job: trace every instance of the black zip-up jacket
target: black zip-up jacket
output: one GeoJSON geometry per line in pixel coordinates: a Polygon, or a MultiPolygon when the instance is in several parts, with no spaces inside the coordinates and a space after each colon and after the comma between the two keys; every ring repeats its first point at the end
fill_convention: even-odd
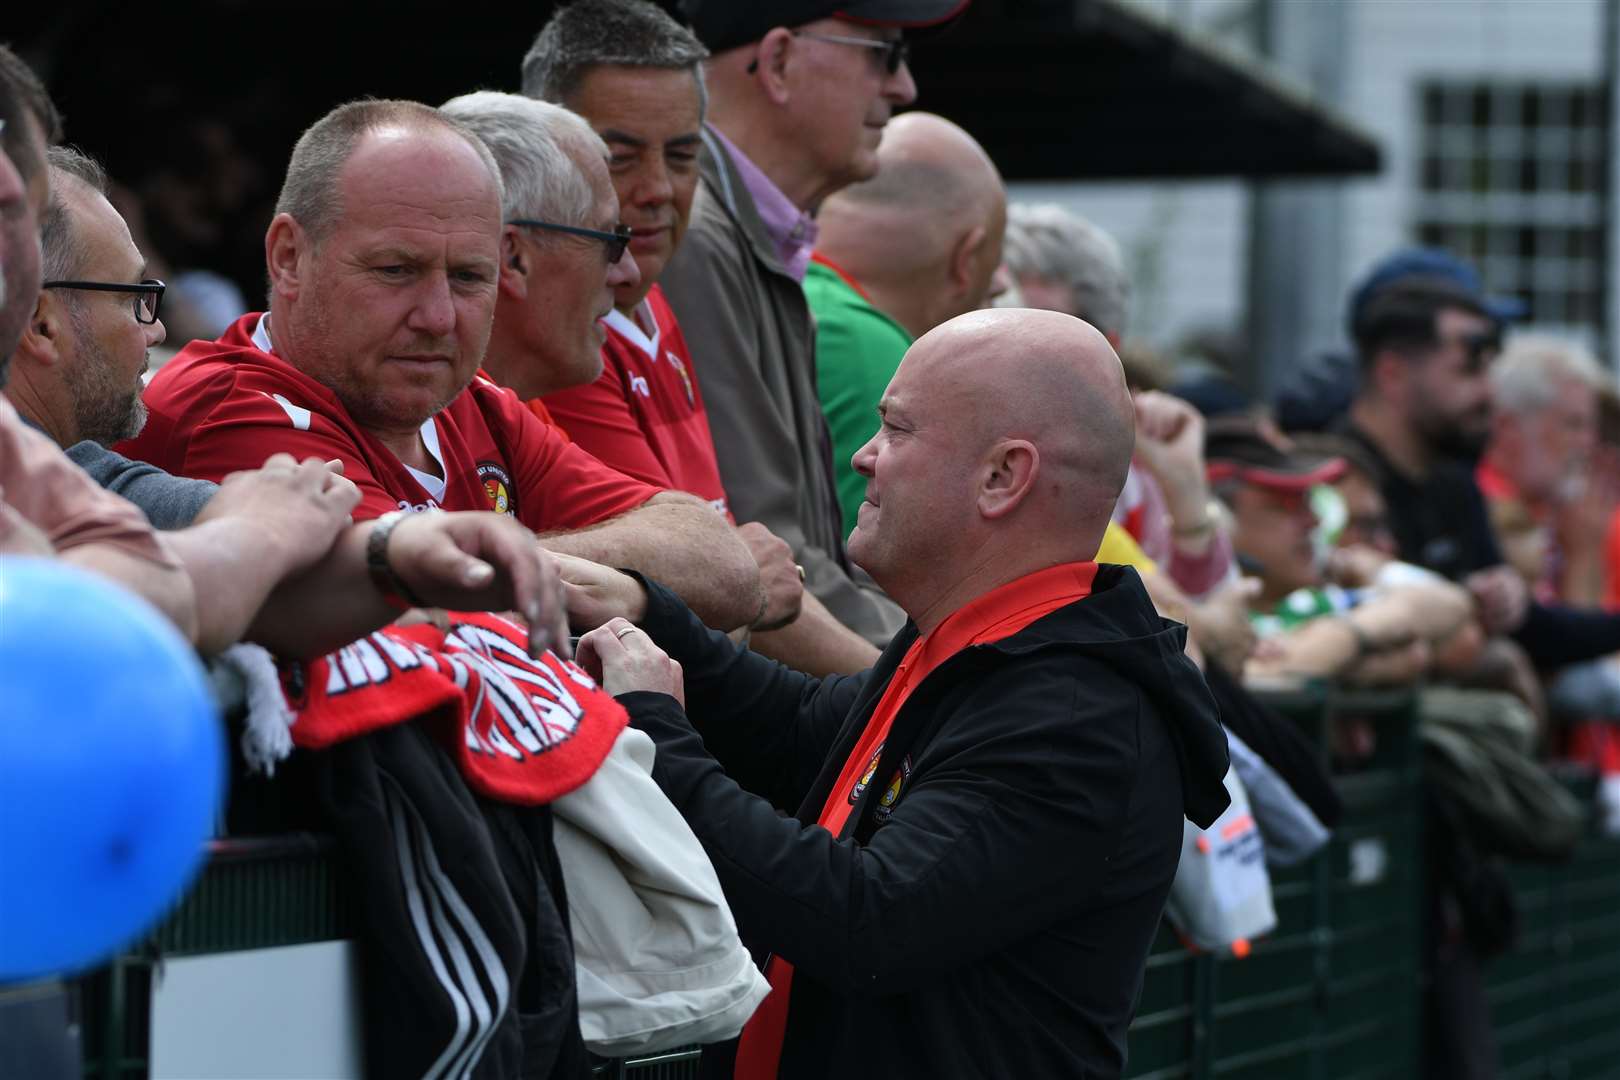
{"type": "MultiPolygon", "coordinates": [[[[1185,629],[1156,616],[1134,570],[1101,566],[1090,597],[1063,607],[1003,641],[969,647],[944,662],[918,685],[896,717],[877,768],[839,838],[812,824],[894,670],[918,633],[909,622],[865,674],[816,680],[748,652],[702,626],[670,592],[652,584],[643,627],[684,667],[687,704],[701,738],[671,698],[647,693],[623,694],[635,723],[658,742],[655,779],[688,820],[712,859],[745,940],[759,953],[778,953],[796,967],[780,1076],[786,1080],[824,1080],[833,1076],[1082,1078],[1119,1076],[1146,959],[1177,867],[1185,815],[1207,825],[1225,808],[1226,745],[1213,700],[1182,649],[1185,629]],[[902,778],[898,796],[882,805],[896,775],[902,778]]],[[[730,1075],[723,1063],[706,1060],[705,1075],[730,1075]]]]}

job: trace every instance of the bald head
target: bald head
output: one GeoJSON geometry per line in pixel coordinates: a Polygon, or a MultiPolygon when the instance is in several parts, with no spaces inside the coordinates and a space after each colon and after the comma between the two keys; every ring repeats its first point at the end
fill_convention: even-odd
{"type": "Polygon", "coordinates": [[[873,179],[854,185],[830,197],[825,209],[849,204],[884,207],[891,213],[910,211],[914,217],[941,210],[984,214],[1004,197],[1001,176],[982,146],[960,126],[933,113],[914,111],[895,117],[886,127],[878,147],[879,173],[873,179]]]}
{"type": "Polygon", "coordinates": [[[879,171],[874,179],[847,188],[829,198],[820,210],[818,249],[851,273],[872,294],[878,306],[919,336],[951,317],[984,306],[996,289],[1006,217],[1006,194],[996,166],[975,139],[956,124],[930,113],[908,112],[889,122],[878,148],[879,171]]]}
{"type": "Polygon", "coordinates": [[[947,613],[985,589],[1044,567],[1093,558],[1124,482],[1134,445],[1134,413],[1119,361],[1103,335],[1087,323],[1060,313],[1022,309],[995,309],[969,313],[948,321],[914,342],[880,402],[883,427],[854,457],[855,470],[867,479],[867,494],[848,544],[850,555],[922,625],[924,612],[947,613]]]}
{"type": "Polygon", "coordinates": [[[916,342],[904,363],[916,361],[926,376],[963,409],[963,430],[987,445],[999,439],[1026,439],[1038,448],[1045,482],[1032,496],[1039,503],[1052,496],[1049,511],[1072,528],[1094,524],[1100,532],[1124,484],[1134,447],[1134,412],[1121,364],[1105,336],[1089,323],[1060,313],[1033,309],[990,309],[966,314],[941,325],[916,342]]]}

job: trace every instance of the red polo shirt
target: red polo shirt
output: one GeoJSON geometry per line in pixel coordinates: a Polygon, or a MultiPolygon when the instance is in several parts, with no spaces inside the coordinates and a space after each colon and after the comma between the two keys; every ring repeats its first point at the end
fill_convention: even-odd
{"type": "MultiPolygon", "coordinates": [[[[895,718],[916,686],[943,662],[969,646],[1001,640],[1014,635],[1043,616],[1089,595],[1098,566],[1093,561],[1057,565],[1025,576],[993,589],[958,609],[909,648],[876,706],[865,730],[848,757],[817,820],[818,824],[840,837],[875,768],[895,718]]],[[[772,990],[742,1031],[734,1074],[737,1080],[771,1080],[777,1076],[788,1014],[793,968],[785,959],[773,955],[765,971],[772,990]]]]}
{"type": "Polygon", "coordinates": [[[546,394],[543,400],[557,424],[582,448],[617,470],[651,485],[694,493],[730,517],[719,473],[715,448],[693,362],[679,324],[656,284],[636,312],[650,330],[617,310],[606,318],[607,337],[602,350],[603,373],[594,383],[546,394]]]}
{"type": "Polygon", "coordinates": [[[344,461],[345,477],[359,488],[363,499],[352,514],[358,521],[396,509],[505,512],[538,532],[582,529],[642,505],[660,490],[609,468],[541,422],[513,395],[480,376],[422,426],[422,437],[441,467],[442,479],[413,471],[353,419],[332,390],[273,353],[259,314],[249,314],[234,323],[218,341],[193,341],[155,376],[143,396],[151,414],[140,436],[117,446],[120,452],[178,475],[219,481],[232,472],[257,469],[272,452],[344,461]]]}

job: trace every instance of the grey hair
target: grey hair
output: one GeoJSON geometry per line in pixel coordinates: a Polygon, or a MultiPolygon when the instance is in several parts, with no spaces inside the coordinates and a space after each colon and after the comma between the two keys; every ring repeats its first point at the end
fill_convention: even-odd
{"type": "Polygon", "coordinates": [[[691,71],[698,89],[700,118],[706,114],[708,96],[701,63],[710,54],[696,36],[649,0],[578,0],[559,9],[536,37],[522,62],[522,94],[559,104],[568,104],[591,68],[608,65],[691,71]]]}
{"type": "Polygon", "coordinates": [[[299,223],[315,246],[319,246],[334,226],[340,214],[339,178],[342,168],[367,133],[393,126],[419,132],[446,130],[463,138],[479,155],[498,188],[502,182],[499,167],[483,141],[457,121],[428,105],[413,101],[382,99],[361,99],[338,106],[308,128],[295,143],[275,208],[277,214],[286,213],[299,223]]]}
{"type": "MultiPolygon", "coordinates": [[[[69,214],[62,187],[53,176],[47,205],[40,221],[40,238],[42,253],[42,281],[70,279],[78,275],[84,259],[84,243],[76,230],[69,214]]],[[[108,179],[105,170],[95,159],[72,147],[52,146],[47,149],[47,165],[51,171],[70,178],[103,196],[108,192],[108,179]]]]}
{"type": "Polygon", "coordinates": [[[1603,370],[1592,353],[1573,341],[1549,335],[1521,334],[1512,337],[1501,355],[1490,367],[1490,379],[1495,407],[1509,413],[1524,416],[1554,403],[1563,382],[1574,381],[1596,390],[1605,382],[1603,370]]]}
{"type": "Polygon", "coordinates": [[[1032,277],[1067,286],[1071,291],[1075,309],[1070,313],[1089,322],[1105,334],[1123,335],[1126,326],[1130,285],[1121,248],[1112,236],[1084,218],[1056,204],[1013,204],[1009,209],[1003,257],[1015,276],[1032,277]]]}
{"type": "Polygon", "coordinates": [[[496,160],[504,183],[503,218],[537,218],[559,224],[593,226],[599,224],[588,220],[597,200],[589,176],[580,163],[593,154],[605,162],[609,155],[608,147],[581,117],[560,106],[518,95],[492,91],[481,91],[452,98],[440,108],[483,141],[496,160]]]}

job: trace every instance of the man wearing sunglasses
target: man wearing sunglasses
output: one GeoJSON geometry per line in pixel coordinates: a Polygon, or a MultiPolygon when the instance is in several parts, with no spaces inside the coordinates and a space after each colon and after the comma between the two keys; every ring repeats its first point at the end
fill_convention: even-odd
{"type": "Polygon", "coordinates": [[[813,324],[801,285],[817,233],[812,214],[829,194],[875,174],[877,143],[892,113],[917,98],[901,39],[906,29],[944,23],[966,5],[962,0],[750,3],[739,0],[686,0],[682,11],[711,55],[705,66],[709,100],[690,229],[661,281],[699,367],[721,476],[732,511],[739,521],[758,521],[787,542],[806,571],[806,588],[828,615],[819,622],[813,606],[774,641],[755,639],[754,646],[812,672],[853,672],[868,666],[903,621],[903,613],[852,567],[842,546],[846,529],[837,503],[828,430],[816,396],[813,324]]]}
{"type": "Polygon", "coordinates": [[[1361,364],[1361,384],[1344,428],[1375,460],[1401,558],[1465,584],[1473,595],[1481,622],[1490,635],[1510,635],[1539,667],[1554,667],[1620,651],[1620,615],[1533,602],[1523,581],[1505,562],[1473,469],[1490,433],[1493,411],[1491,366],[1501,348],[1502,320],[1476,283],[1432,274],[1409,276],[1356,299],[1352,328],[1361,364]]]}
{"type": "Polygon", "coordinates": [[[629,228],[619,224],[619,204],[606,170],[607,147],[582,119],[567,110],[517,95],[483,91],[452,98],[441,110],[467,125],[486,143],[500,168],[504,190],[499,276],[494,323],[483,366],[492,379],[528,402],[554,390],[591,383],[602,371],[601,350],[606,334],[603,321],[612,309],[615,288],[640,281],[636,263],[628,254],[629,228]]]}
{"type": "MultiPolygon", "coordinates": [[[[624,401],[657,393],[669,399],[673,380],[691,378],[670,339],[656,369],[640,376],[618,365],[604,375],[610,337],[623,333],[610,327],[618,293],[640,290],[640,270],[629,250],[631,227],[595,228],[568,222],[616,223],[621,209],[608,169],[609,148],[580,116],[558,105],[510,94],[481,91],[454,99],[442,108],[483,138],[500,167],[505,190],[500,285],[493,330],[483,369],[494,381],[515,391],[546,423],[556,423],[541,396],[576,389],[598,392],[597,383],[607,380],[620,405],[613,438],[604,442],[601,428],[561,422],[561,428],[579,447],[625,474],[654,486],[694,494],[725,514],[725,500],[716,475],[706,421],[701,425],[701,445],[688,438],[676,451],[687,469],[678,475],[635,467],[643,462],[618,452],[628,440],[647,446],[624,401]],[[709,483],[700,474],[705,454],[709,464],[709,483]]],[[[777,625],[797,615],[803,591],[790,551],[772,536],[762,545],[749,532],[740,532],[758,562],[764,596],[749,626],[777,625]]]]}

